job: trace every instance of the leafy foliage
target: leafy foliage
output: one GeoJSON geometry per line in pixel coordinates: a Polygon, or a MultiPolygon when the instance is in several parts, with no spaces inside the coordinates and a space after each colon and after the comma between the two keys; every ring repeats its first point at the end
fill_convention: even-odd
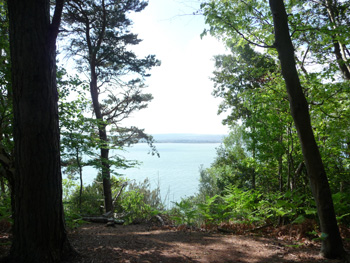
{"type": "Polygon", "coordinates": [[[164,205],[161,200],[159,186],[152,190],[150,187],[150,183],[148,179],[146,179],[140,183],[130,182],[127,191],[122,194],[118,203],[117,210],[125,214],[124,219],[126,224],[141,222],[149,220],[153,216],[159,213],[164,210],[164,205]]]}
{"type": "Polygon", "coordinates": [[[189,226],[193,225],[197,222],[198,218],[198,214],[196,205],[189,199],[183,199],[179,202],[175,202],[175,208],[173,208],[171,212],[172,216],[172,217],[176,222],[178,224],[185,224],[189,226]]]}
{"type": "Polygon", "coordinates": [[[315,205],[310,194],[308,196],[298,193],[288,192],[284,194],[276,193],[267,193],[257,190],[243,190],[237,187],[232,186],[227,188],[219,195],[215,195],[211,197],[207,196],[204,202],[197,203],[195,199],[183,199],[180,203],[175,203],[175,207],[172,213],[174,218],[178,224],[199,225],[203,224],[210,225],[219,225],[225,222],[243,222],[258,225],[262,225],[268,222],[276,222],[279,218],[283,217],[285,222],[296,222],[299,220],[307,218],[315,218],[316,214],[316,210],[315,205]]]}

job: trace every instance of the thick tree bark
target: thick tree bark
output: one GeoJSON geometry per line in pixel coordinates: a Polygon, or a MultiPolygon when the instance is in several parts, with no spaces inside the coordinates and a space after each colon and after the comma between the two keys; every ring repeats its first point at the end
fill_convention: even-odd
{"type": "Polygon", "coordinates": [[[330,188],[318,147],[315,140],[311,125],[310,117],[308,109],[308,104],[302,89],[295,63],[294,54],[294,48],[289,33],[288,20],[283,0],[269,0],[271,12],[273,16],[275,32],[275,46],[277,49],[282,69],[282,73],[286,84],[292,115],[298,134],[302,148],[304,158],[308,173],[311,187],[317,206],[321,229],[323,236],[321,253],[328,258],[335,258],[344,256],[345,253],[337,224],[330,188]]]}
{"type": "Polygon", "coordinates": [[[59,136],[56,78],[56,46],[55,46],[63,1],[58,0],[52,24],[50,22],[50,0],[9,0],[8,4],[10,23],[10,37],[12,72],[14,123],[15,159],[14,215],[13,242],[9,259],[13,262],[59,262],[73,252],[66,235],[63,215],[59,136]]]}

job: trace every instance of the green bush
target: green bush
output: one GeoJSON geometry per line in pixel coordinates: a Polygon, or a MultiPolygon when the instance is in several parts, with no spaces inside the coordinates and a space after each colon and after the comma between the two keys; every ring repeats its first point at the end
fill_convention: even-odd
{"type": "Polygon", "coordinates": [[[171,211],[171,216],[173,220],[175,220],[176,224],[178,225],[185,224],[189,226],[192,226],[198,223],[198,217],[199,215],[197,211],[197,207],[194,203],[190,198],[186,198],[188,199],[183,199],[179,202],[174,202],[175,206],[171,211]]]}
{"type": "Polygon", "coordinates": [[[82,220],[82,216],[88,216],[101,215],[103,212],[103,208],[101,207],[103,204],[102,187],[99,183],[94,183],[83,188],[82,195],[80,199],[80,185],[73,180],[69,179],[63,179],[63,201],[65,217],[66,226],[70,228],[75,228],[82,224],[87,222],[82,220]]]}
{"type": "Polygon", "coordinates": [[[123,192],[118,202],[116,207],[116,211],[125,214],[123,218],[126,224],[128,224],[148,220],[153,216],[159,213],[164,209],[164,205],[161,200],[159,186],[151,191],[149,179],[145,179],[144,181],[138,184],[134,182],[130,183],[129,184],[127,191],[123,192]]]}
{"type": "Polygon", "coordinates": [[[71,197],[71,204],[72,210],[78,212],[82,215],[87,216],[100,215],[103,213],[103,209],[104,199],[102,192],[102,186],[97,184],[98,183],[94,183],[91,185],[85,186],[82,192],[81,199],[80,198],[80,190],[78,187],[71,197]]]}
{"type": "Polygon", "coordinates": [[[124,194],[120,204],[122,211],[124,211],[125,215],[123,218],[125,220],[125,224],[129,224],[137,222],[139,222],[150,219],[152,216],[158,213],[158,210],[154,209],[148,204],[147,205],[144,201],[144,194],[141,193],[135,190],[130,190],[132,191],[128,191],[124,194]]]}

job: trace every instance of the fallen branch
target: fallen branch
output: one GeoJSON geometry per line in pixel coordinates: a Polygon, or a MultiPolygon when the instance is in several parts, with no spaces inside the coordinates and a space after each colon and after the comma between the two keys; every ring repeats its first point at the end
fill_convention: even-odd
{"type": "Polygon", "coordinates": [[[131,212],[126,212],[128,213],[124,212],[122,213],[118,213],[120,214],[115,213],[114,216],[115,218],[120,219],[128,216],[133,213],[131,212]]]}
{"type": "Polygon", "coordinates": [[[124,222],[124,220],[116,219],[111,217],[109,218],[102,216],[97,216],[95,217],[83,217],[82,219],[85,221],[97,223],[106,223],[123,224],[124,222]]]}
{"type": "MultiPolygon", "coordinates": [[[[100,216],[90,217],[83,217],[84,222],[85,221],[99,223],[107,223],[107,226],[112,226],[115,224],[123,224],[124,222],[125,221],[121,219],[117,219],[120,218],[117,214],[113,214],[112,210],[100,216]]],[[[113,208],[115,204],[115,203],[121,194],[123,189],[127,186],[127,182],[124,182],[121,187],[121,188],[116,196],[113,200],[113,208]]]]}
{"type": "Polygon", "coordinates": [[[273,225],[271,222],[270,224],[266,224],[262,226],[255,228],[251,230],[245,231],[248,232],[255,232],[265,228],[269,227],[273,225]]]}
{"type": "MultiPolygon", "coordinates": [[[[274,225],[271,223],[269,224],[267,224],[253,229],[244,231],[244,233],[255,232],[265,228],[274,225]]],[[[227,233],[236,233],[237,231],[235,230],[227,229],[220,227],[219,227],[216,229],[220,232],[227,233]]]]}
{"type": "Polygon", "coordinates": [[[216,229],[220,232],[227,233],[235,233],[238,231],[228,229],[224,229],[224,228],[219,227],[216,229]]]}

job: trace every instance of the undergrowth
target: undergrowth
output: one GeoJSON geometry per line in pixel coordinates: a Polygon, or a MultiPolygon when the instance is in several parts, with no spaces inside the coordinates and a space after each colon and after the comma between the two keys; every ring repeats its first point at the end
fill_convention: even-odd
{"type": "MultiPolygon", "coordinates": [[[[245,228],[249,225],[254,228],[270,225],[275,227],[289,224],[294,225],[301,225],[312,220],[316,222],[313,228],[308,230],[311,236],[316,236],[317,230],[317,211],[314,200],[310,194],[304,193],[298,191],[282,193],[266,193],[261,190],[245,190],[232,186],[226,188],[219,194],[199,199],[199,195],[187,198],[175,203],[172,209],[166,210],[161,200],[159,186],[152,191],[148,179],[141,183],[129,182],[128,187],[124,190],[116,203],[114,211],[119,218],[124,220],[125,224],[137,223],[147,221],[155,215],[162,213],[171,217],[175,225],[185,225],[189,227],[200,227],[205,228],[239,226],[245,228]]],[[[84,187],[82,197],[79,196],[79,187],[70,180],[64,181],[64,205],[67,225],[72,228],[83,224],[83,216],[93,216],[103,214],[103,194],[102,185],[97,178],[92,185],[84,187]]],[[[350,199],[348,194],[339,192],[333,196],[334,204],[339,224],[348,226],[350,222],[350,199]]],[[[125,181],[112,178],[113,195],[119,192],[121,186],[125,181]]]]}
{"type": "MultiPolygon", "coordinates": [[[[114,211],[116,218],[123,220],[125,224],[137,223],[148,220],[153,216],[164,210],[164,206],[161,200],[159,187],[152,190],[149,180],[145,178],[144,182],[138,183],[131,181],[126,188],[122,190],[121,194],[115,204],[114,211]]],[[[86,222],[82,218],[90,216],[101,216],[104,212],[104,204],[102,183],[99,182],[100,177],[97,177],[95,181],[90,185],[84,187],[80,197],[80,186],[72,180],[67,179],[63,180],[63,201],[65,213],[66,225],[70,228],[74,228],[86,222]]],[[[118,194],[126,180],[121,179],[119,180],[114,177],[111,179],[112,191],[114,197],[118,194]]]]}
{"type": "MultiPolygon", "coordinates": [[[[169,212],[177,224],[191,226],[208,228],[224,226],[250,225],[255,228],[270,225],[275,227],[285,225],[301,225],[311,222],[315,222],[312,228],[309,228],[308,232],[314,232],[309,235],[313,237],[318,230],[317,225],[317,210],[313,198],[309,195],[301,193],[297,191],[293,192],[289,191],[283,194],[279,193],[264,193],[258,190],[243,190],[236,187],[227,187],[221,194],[217,194],[211,197],[207,196],[204,201],[194,197],[183,199],[179,202],[175,202],[174,208],[169,212]]],[[[336,193],[333,198],[339,224],[349,225],[349,199],[347,193],[336,193]]]]}

